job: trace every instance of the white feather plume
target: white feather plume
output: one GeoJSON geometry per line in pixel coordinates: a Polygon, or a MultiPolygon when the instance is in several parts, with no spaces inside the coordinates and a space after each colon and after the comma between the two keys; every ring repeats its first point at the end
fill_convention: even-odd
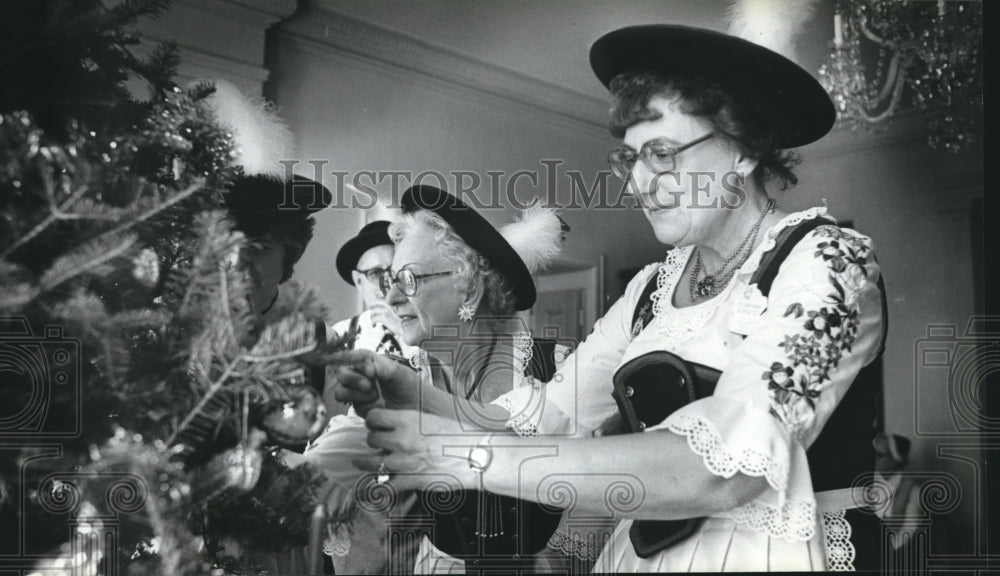
{"type": "Polygon", "coordinates": [[[805,23],[812,16],[818,0],[735,0],[730,6],[727,14],[730,34],[767,48],[796,62],[795,40],[802,31],[805,23]]]}
{"type": "Polygon", "coordinates": [[[233,134],[236,157],[235,163],[243,168],[245,175],[267,175],[283,179],[285,175],[285,167],[278,161],[292,159],[294,151],[294,140],[292,132],[285,122],[274,113],[272,106],[260,98],[251,98],[242,93],[236,86],[224,80],[214,79],[215,92],[206,99],[218,123],[233,134]]]}
{"type": "Polygon", "coordinates": [[[535,205],[524,212],[520,219],[501,228],[500,233],[514,249],[525,264],[530,273],[534,274],[548,267],[556,256],[561,252],[562,244],[562,225],[554,209],[535,205]]]}

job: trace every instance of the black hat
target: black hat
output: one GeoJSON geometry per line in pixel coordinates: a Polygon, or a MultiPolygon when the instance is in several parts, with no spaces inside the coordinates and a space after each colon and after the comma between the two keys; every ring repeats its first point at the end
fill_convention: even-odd
{"type": "Polygon", "coordinates": [[[351,273],[356,267],[358,262],[365,252],[374,247],[382,245],[393,245],[387,231],[390,222],[380,220],[366,224],[355,237],[346,242],[339,251],[336,257],[336,268],[343,279],[351,285],[355,284],[351,273]]]}
{"type": "Polygon", "coordinates": [[[240,176],[233,180],[224,196],[224,202],[235,222],[238,229],[249,235],[266,233],[277,221],[286,222],[290,220],[306,220],[311,214],[324,208],[332,202],[332,193],[321,184],[305,177],[294,175],[290,182],[264,175],[254,176],[240,176]]]}
{"type": "Polygon", "coordinates": [[[669,77],[701,77],[711,80],[759,112],[775,131],[779,148],[794,148],[818,140],[832,128],[836,118],[835,108],[827,93],[811,74],[784,56],[754,43],[732,36],[708,30],[675,25],[645,25],[622,28],[606,34],[594,43],[590,52],[590,63],[599,80],[607,87],[613,78],[622,73],[656,72],[669,77]]]}
{"type": "Polygon", "coordinates": [[[307,217],[314,212],[324,209],[332,202],[332,194],[324,185],[305,177],[294,174],[290,181],[265,175],[239,176],[232,181],[225,196],[226,207],[233,212],[252,213],[263,215],[285,215],[307,217]]]}
{"type": "Polygon", "coordinates": [[[515,298],[515,309],[526,310],[532,307],[536,300],[536,288],[531,275],[524,261],[498,230],[476,211],[457,198],[438,188],[427,185],[417,185],[406,190],[400,199],[403,213],[411,213],[421,209],[433,212],[443,218],[468,245],[479,252],[511,285],[515,298]]]}

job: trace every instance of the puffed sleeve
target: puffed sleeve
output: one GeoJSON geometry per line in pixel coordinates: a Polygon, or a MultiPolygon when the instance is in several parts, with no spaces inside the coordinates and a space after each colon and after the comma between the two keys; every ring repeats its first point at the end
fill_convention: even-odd
{"type": "Polygon", "coordinates": [[[658,269],[658,264],[650,264],[634,277],[627,287],[625,293],[595,325],[590,335],[560,364],[560,368],[548,383],[533,381],[496,399],[493,403],[503,407],[510,415],[508,426],[522,436],[555,435],[587,436],[618,410],[611,395],[613,374],[619,365],[631,338],[631,321],[640,296],[647,283],[658,269]]]}
{"type": "MultiPolygon", "coordinates": [[[[713,396],[692,403],[673,413],[656,428],[665,428],[687,437],[689,447],[701,456],[708,471],[727,478],[739,473],[767,478],[771,490],[728,515],[777,537],[803,541],[814,536],[815,500],[805,451],[814,441],[862,367],[871,362],[879,353],[882,336],[882,304],[878,281],[880,271],[873,254],[871,240],[854,231],[827,224],[814,230],[796,245],[781,266],[770,291],[766,309],[724,367],[713,396]]],[[[728,306],[722,313],[735,314],[734,306],[728,306]]]]}

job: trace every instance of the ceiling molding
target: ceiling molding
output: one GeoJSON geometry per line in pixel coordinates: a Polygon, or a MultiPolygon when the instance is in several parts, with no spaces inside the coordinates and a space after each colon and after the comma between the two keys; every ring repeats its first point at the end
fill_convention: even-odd
{"type": "Polygon", "coordinates": [[[573,119],[602,130],[606,128],[607,103],[603,101],[431,44],[319,7],[311,6],[299,14],[281,23],[278,28],[284,34],[319,44],[332,51],[347,53],[367,60],[395,66],[418,74],[510,100],[553,114],[573,119]]]}
{"type": "Polygon", "coordinates": [[[297,0],[178,0],[176,4],[181,4],[199,11],[211,13],[248,24],[260,27],[265,30],[275,23],[294,14],[297,8],[297,0]]]}

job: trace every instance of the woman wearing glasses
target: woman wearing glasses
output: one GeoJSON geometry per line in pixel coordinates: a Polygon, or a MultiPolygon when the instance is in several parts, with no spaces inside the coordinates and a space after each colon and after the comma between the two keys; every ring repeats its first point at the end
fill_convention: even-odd
{"type": "MultiPolygon", "coordinates": [[[[730,35],[678,26],[656,25],[625,28],[603,36],[591,49],[592,67],[613,96],[611,131],[624,142],[609,158],[614,172],[627,180],[660,243],[671,246],[664,261],[644,268],[547,386],[521,387],[495,400],[488,413],[506,422],[506,430],[481,426],[482,434],[469,440],[468,422],[459,423],[422,397],[418,413],[406,410],[372,410],[368,415],[369,443],[387,452],[364,465],[423,474],[448,473],[492,492],[565,507],[569,490],[576,505],[560,542],[571,550],[600,550],[595,572],[816,570],[878,567],[878,520],[864,509],[860,487],[875,463],[872,442],[880,423],[880,383],[864,378],[884,343],[884,296],[870,238],[835,224],[822,207],[787,214],[770,198],[769,189],[795,183],[789,149],[817,140],[829,131],[836,115],[830,99],[812,76],[776,52],[730,35]],[[597,539],[587,520],[611,513],[620,521],[608,540],[597,539]]],[[[417,405],[394,385],[394,369],[379,365],[372,371],[390,408],[417,405]]],[[[347,398],[371,399],[373,390],[360,380],[341,392],[347,398]]]]}
{"type": "MultiPolygon", "coordinates": [[[[530,309],[536,297],[532,273],[546,266],[560,250],[564,227],[552,210],[530,209],[520,221],[498,230],[478,213],[448,193],[430,186],[414,186],[401,196],[403,215],[387,229],[395,247],[391,268],[381,275],[380,285],[384,298],[400,321],[398,336],[403,343],[422,348],[415,371],[363,350],[350,353],[350,362],[335,368],[335,377],[342,387],[364,378],[372,364],[394,364],[397,382],[403,378],[407,394],[432,396],[455,417],[455,407],[467,406],[466,419],[489,426],[481,407],[535,378],[545,381],[554,373],[553,343],[534,342],[516,311],[530,309]]],[[[462,489],[461,480],[448,474],[424,478],[429,484],[457,490],[450,498],[428,498],[424,503],[429,520],[429,537],[422,540],[415,568],[418,573],[464,571],[465,561],[478,562],[486,558],[511,560],[543,550],[560,517],[556,510],[546,511],[533,503],[462,489]]],[[[389,468],[377,468],[377,480],[381,483],[389,479],[389,468]]],[[[372,405],[362,401],[353,405],[359,414],[366,414],[372,405]]],[[[491,424],[502,427],[503,420],[491,424]]]]}

